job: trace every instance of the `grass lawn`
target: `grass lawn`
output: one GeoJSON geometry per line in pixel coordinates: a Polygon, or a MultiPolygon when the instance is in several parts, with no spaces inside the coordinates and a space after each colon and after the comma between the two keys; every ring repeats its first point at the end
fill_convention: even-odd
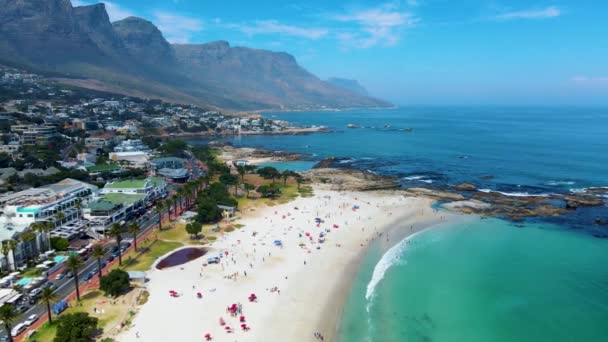
{"type": "Polygon", "coordinates": [[[157,258],[173,250],[183,246],[183,244],[179,242],[164,241],[151,239],[148,243],[143,242],[138,245],[139,250],[137,254],[132,250],[123,256],[123,269],[127,271],[144,271],[148,270],[157,258]]]}
{"type": "MultiPolygon", "coordinates": [[[[281,188],[281,196],[275,199],[263,198],[255,198],[239,197],[237,198],[238,206],[241,211],[245,211],[249,209],[264,206],[272,206],[287,203],[295,199],[300,196],[305,197],[312,197],[312,187],[302,184],[299,192],[298,189],[297,183],[294,178],[289,178],[285,186],[282,179],[277,179],[274,183],[281,188]]],[[[245,182],[255,185],[256,188],[262,185],[269,185],[273,181],[264,179],[256,174],[247,174],[245,177],[245,182]]]]}
{"type": "MultiPolygon", "coordinates": [[[[94,317],[98,317],[98,326],[104,329],[104,334],[107,334],[106,328],[119,325],[120,321],[128,318],[129,300],[124,301],[122,296],[112,304],[110,299],[104,296],[102,292],[98,290],[94,290],[83,295],[79,304],[74,301],[70,302],[70,307],[60,315],[54,318],[54,322],[64,315],[70,313],[85,312],[94,317]],[[95,314],[92,308],[103,310],[103,314],[95,314]]],[[[56,334],[56,324],[51,325],[47,323],[37,329],[37,332],[28,341],[47,342],[52,342],[56,334]]],[[[135,289],[125,296],[133,296],[135,289]]]]}

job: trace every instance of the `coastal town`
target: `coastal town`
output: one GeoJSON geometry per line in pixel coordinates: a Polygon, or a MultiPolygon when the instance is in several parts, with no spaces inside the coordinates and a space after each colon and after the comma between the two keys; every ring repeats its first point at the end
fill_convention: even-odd
{"type": "MultiPolygon", "coordinates": [[[[316,131],[319,127],[292,127],[286,121],[269,120],[257,115],[230,116],[217,111],[188,105],[171,104],[156,100],[127,97],[64,86],[44,77],[4,66],[0,71],[0,120],[2,141],[0,147],[0,306],[4,330],[0,340],[20,340],[53,341],[58,329],[52,322],[52,316],[76,310],[83,303],[79,296],[99,292],[105,279],[119,272],[127,274],[130,282],[146,279],[145,268],[138,265],[141,259],[155,260],[154,254],[166,247],[161,242],[138,249],[137,244],[144,245],[165,228],[189,235],[187,243],[207,244],[217,235],[234,228],[230,220],[236,217],[238,202],[280,198],[297,186],[300,193],[302,176],[287,169],[281,172],[272,167],[257,168],[247,160],[220,160],[212,149],[180,140],[185,137],[243,134],[295,134],[316,131]],[[283,187],[274,182],[283,178],[283,187]]],[[[106,337],[127,329],[127,318],[122,317],[110,323],[119,325],[119,330],[107,329],[106,337]]]]}

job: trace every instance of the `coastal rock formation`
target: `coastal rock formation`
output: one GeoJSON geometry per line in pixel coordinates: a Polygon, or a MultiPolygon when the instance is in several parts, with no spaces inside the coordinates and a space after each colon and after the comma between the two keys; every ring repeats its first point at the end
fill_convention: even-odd
{"type": "Polygon", "coordinates": [[[326,168],[311,169],[306,173],[306,177],[314,183],[320,184],[331,190],[346,191],[344,190],[355,191],[363,191],[378,190],[397,189],[399,186],[394,178],[379,176],[369,172],[348,169],[326,168]]]}
{"type": "Polygon", "coordinates": [[[454,186],[453,187],[454,190],[461,191],[475,191],[477,190],[476,186],[473,185],[468,183],[464,183],[454,186]]]}
{"type": "Polygon", "coordinates": [[[563,196],[566,203],[567,208],[571,209],[575,209],[581,207],[589,207],[598,206],[603,204],[603,200],[600,198],[595,196],[583,194],[584,195],[575,195],[563,196]]]}

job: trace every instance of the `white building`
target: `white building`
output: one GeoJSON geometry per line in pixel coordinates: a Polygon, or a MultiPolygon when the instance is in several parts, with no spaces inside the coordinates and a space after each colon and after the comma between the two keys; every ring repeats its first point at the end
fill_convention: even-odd
{"type": "MultiPolygon", "coordinates": [[[[72,179],[66,179],[57,183],[42,187],[29,189],[19,192],[0,195],[0,241],[15,239],[34,222],[50,222],[57,226],[75,221],[80,217],[79,207],[90,200],[98,188],[92,185],[72,179]]],[[[15,256],[10,258],[10,263],[19,265],[31,251],[31,246],[24,246],[20,242],[18,247],[15,251],[15,256]]],[[[38,234],[36,244],[47,241],[44,235],[38,234]]],[[[0,255],[1,264],[5,264],[4,256],[0,255]]]]}

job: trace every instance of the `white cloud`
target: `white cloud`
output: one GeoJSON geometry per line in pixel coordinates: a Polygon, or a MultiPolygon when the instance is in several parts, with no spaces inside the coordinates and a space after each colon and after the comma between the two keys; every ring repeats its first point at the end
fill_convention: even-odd
{"type": "Polygon", "coordinates": [[[494,19],[499,20],[505,20],[528,19],[541,19],[558,17],[562,14],[560,9],[554,6],[553,6],[542,9],[526,10],[519,11],[515,11],[503,13],[495,16],[494,19]]]}
{"type": "MultiPolygon", "coordinates": [[[[133,12],[123,7],[112,2],[102,1],[105,5],[106,11],[107,12],[111,22],[123,19],[127,17],[134,16],[133,12]]],[[[74,7],[91,5],[92,4],[98,3],[98,1],[71,0],[72,6],[74,7]]]]}
{"type": "Polygon", "coordinates": [[[231,27],[236,28],[249,35],[264,34],[279,34],[316,40],[328,34],[328,30],[323,28],[308,28],[283,24],[276,20],[262,20],[248,24],[228,25],[231,27]]]}
{"type": "Polygon", "coordinates": [[[167,40],[172,43],[189,43],[193,35],[202,30],[204,26],[202,21],[198,19],[175,14],[166,12],[155,12],[154,17],[152,21],[156,24],[167,40]]]}
{"type": "Polygon", "coordinates": [[[114,3],[110,2],[104,2],[105,6],[111,22],[117,21],[134,15],[132,12],[114,3]]]}
{"type": "Polygon", "coordinates": [[[337,37],[344,45],[352,47],[367,48],[378,45],[393,46],[399,42],[404,29],[415,26],[419,19],[409,12],[400,11],[398,5],[392,3],[388,3],[378,7],[354,11],[345,14],[333,16],[333,19],[343,23],[352,23],[358,26],[358,32],[343,32],[338,34],[337,37]]]}
{"type": "Polygon", "coordinates": [[[601,77],[595,76],[591,77],[587,76],[576,76],[569,79],[573,82],[583,84],[608,84],[608,77],[601,77]]]}

